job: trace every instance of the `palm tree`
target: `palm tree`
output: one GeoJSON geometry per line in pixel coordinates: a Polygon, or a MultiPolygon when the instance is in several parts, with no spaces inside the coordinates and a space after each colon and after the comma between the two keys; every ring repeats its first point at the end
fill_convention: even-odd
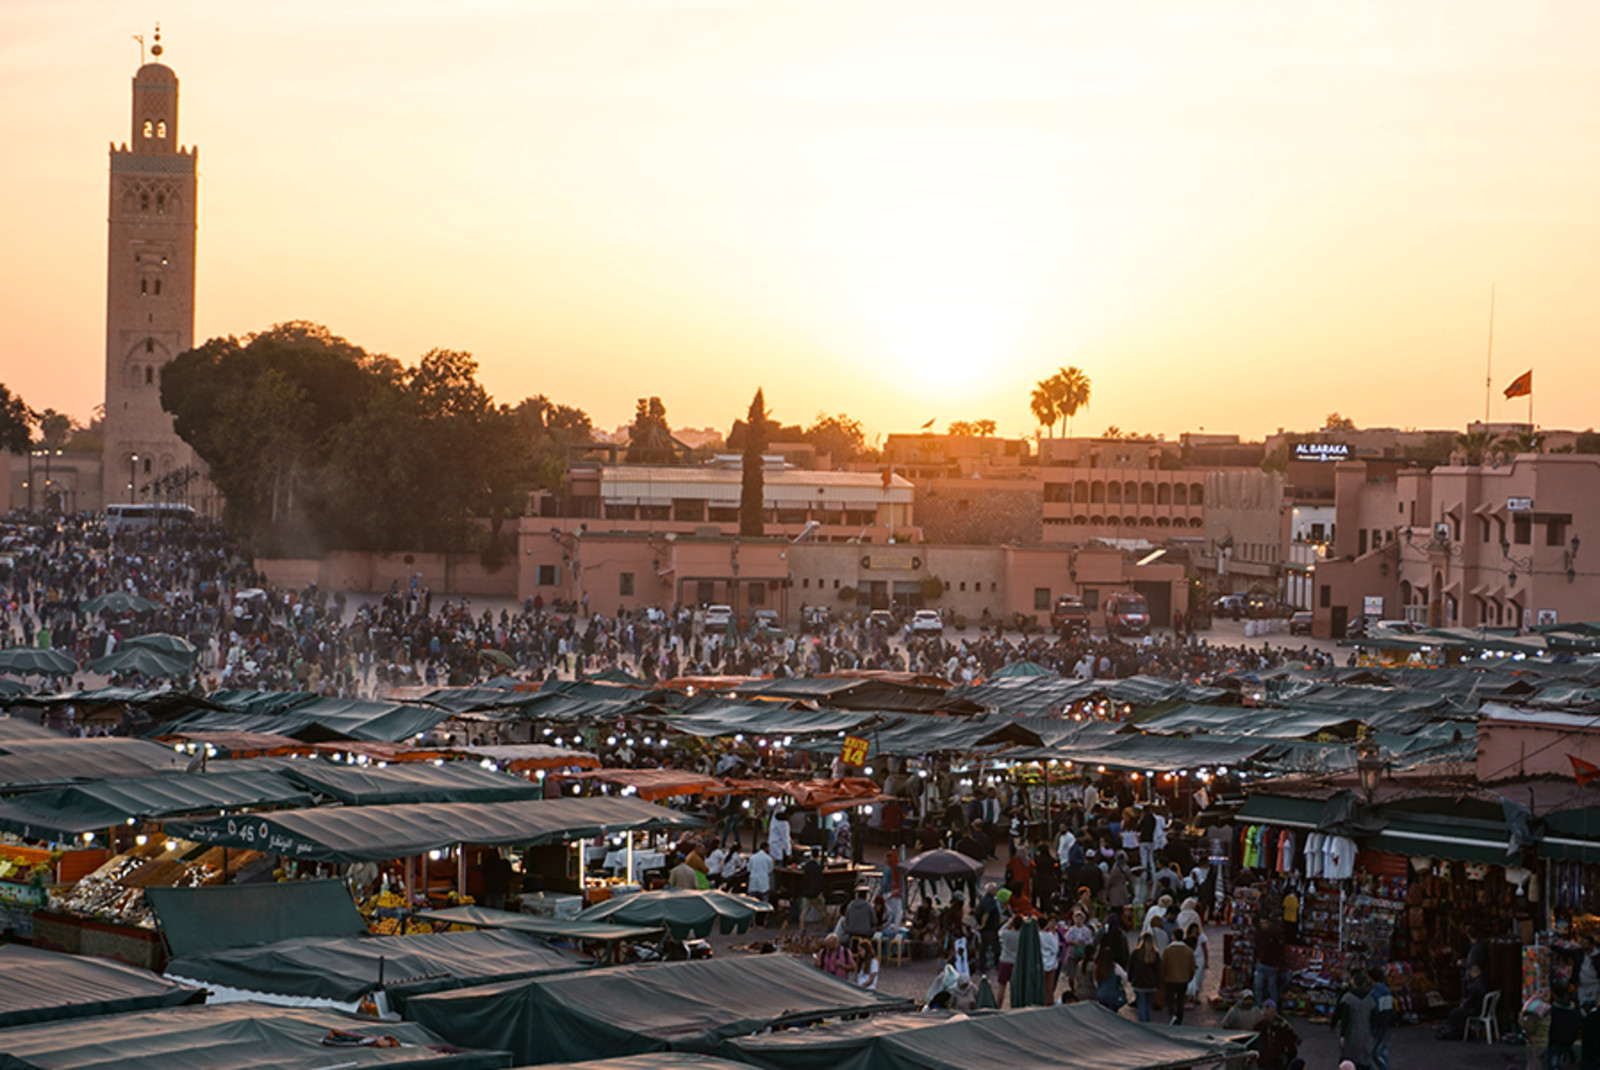
{"type": "Polygon", "coordinates": [[[1111,425],[1106,429],[1101,437],[1105,439],[1119,439],[1125,436],[1119,426],[1115,425],[1111,425]]]}
{"type": "Polygon", "coordinates": [[[1052,388],[1053,378],[1039,381],[1033,391],[1030,400],[1030,407],[1040,426],[1047,428],[1050,432],[1050,437],[1053,437],[1053,426],[1059,415],[1056,396],[1052,388]]]}
{"type": "Polygon", "coordinates": [[[1500,452],[1511,455],[1540,452],[1545,436],[1529,427],[1517,430],[1511,434],[1504,436],[1495,443],[1500,452]]]}
{"type": "Polygon", "coordinates": [[[1463,452],[1468,466],[1481,466],[1489,452],[1492,440],[1488,430],[1476,430],[1457,434],[1455,438],[1455,446],[1463,452]]]}
{"type": "Polygon", "coordinates": [[[1091,391],[1091,381],[1083,371],[1075,366],[1058,369],[1058,373],[1052,378],[1057,384],[1057,406],[1060,413],[1065,418],[1068,437],[1070,437],[1070,423],[1073,416],[1082,408],[1087,408],[1091,391]]]}

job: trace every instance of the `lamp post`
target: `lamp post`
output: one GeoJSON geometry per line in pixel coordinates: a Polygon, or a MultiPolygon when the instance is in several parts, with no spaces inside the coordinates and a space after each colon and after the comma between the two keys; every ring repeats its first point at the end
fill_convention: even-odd
{"type": "Polygon", "coordinates": [[[139,458],[137,453],[130,453],[130,477],[129,482],[130,502],[136,502],[137,496],[135,488],[136,484],[136,466],[139,458]]]}
{"type": "Polygon", "coordinates": [[[1373,803],[1382,777],[1383,767],[1378,743],[1372,739],[1363,739],[1356,744],[1356,765],[1359,784],[1368,804],[1373,803]]]}

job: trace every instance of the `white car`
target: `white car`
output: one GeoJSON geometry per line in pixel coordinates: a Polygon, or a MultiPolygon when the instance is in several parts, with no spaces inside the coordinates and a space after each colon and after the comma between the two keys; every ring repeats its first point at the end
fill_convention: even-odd
{"type": "Polygon", "coordinates": [[[910,628],[913,634],[927,634],[942,635],[943,625],[942,618],[938,612],[933,610],[919,610],[914,613],[910,623],[910,628]]]}
{"type": "Polygon", "coordinates": [[[732,607],[728,605],[708,605],[704,614],[704,629],[709,632],[726,632],[731,626],[733,615],[732,607]]]}

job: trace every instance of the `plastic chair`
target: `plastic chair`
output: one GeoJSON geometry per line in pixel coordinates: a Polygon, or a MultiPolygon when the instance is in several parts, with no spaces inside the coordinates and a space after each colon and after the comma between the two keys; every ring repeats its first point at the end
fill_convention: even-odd
{"type": "Polygon", "coordinates": [[[1475,1026],[1481,1028],[1486,1044],[1494,1044],[1498,1036],[1497,1011],[1501,992],[1496,990],[1485,995],[1480,1015],[1468,1019],[1464,1032],[1464,1039],[1470,1040],[1475,1026]]]}

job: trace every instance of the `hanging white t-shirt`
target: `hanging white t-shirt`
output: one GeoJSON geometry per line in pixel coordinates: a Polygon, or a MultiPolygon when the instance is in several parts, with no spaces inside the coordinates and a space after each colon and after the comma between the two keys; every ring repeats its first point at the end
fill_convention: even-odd
{"type": "Polygon", "coordinates": [[[1324,846],[1326,838],[1323,834],[1314,832],[1308,835],[1303,851],[1307,878],[1316,879],[1321,878],[1323,874],[1324,846]]]}
{"type": "Polygon", "coordinates": [[[1350,838],[1341,836],[1329,837],[1330,842],[1325,861],[1323,879],[1338,880],[1353,878],[1356,853],[1356,845],[1350,838]]]}

